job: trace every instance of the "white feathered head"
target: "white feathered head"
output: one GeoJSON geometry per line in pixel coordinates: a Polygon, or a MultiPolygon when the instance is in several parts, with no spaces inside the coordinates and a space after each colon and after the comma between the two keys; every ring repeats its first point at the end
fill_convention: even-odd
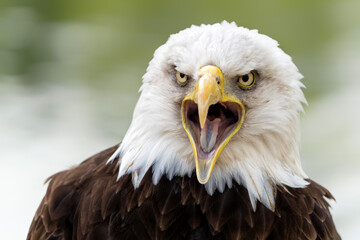
{"type": "Polygon", "coordinates": [[[299,114],[305,101],[301,88],[301,75],[289,56],[280,49],[276,41],[253,30],[237,27],[235,23],[222,22],[221,24],[193,26],[169,37],[167,42],[156,50],[144,76],[140,97],[135,109],[132,122],[120,147],[110,160],[119,156],[120,162],[119,177],[131,173],[135,187],[139,184],[146,172],[152,167],[153,171],[153,181],[156,185],[163,174],[168,177],[190,175],[195,171],[199,182],[204,185],[210,195],[216,190],[223,191],[226,185],[231,188],[233,181],[246,186],[254,208],[258,199],[270,209],[274,209],[274,202],[276,191],[276,185],[285,185],[293,187],[303,187],[308,183],[303,179],[307,177],[301,167],[299,155],[299,114]]]}

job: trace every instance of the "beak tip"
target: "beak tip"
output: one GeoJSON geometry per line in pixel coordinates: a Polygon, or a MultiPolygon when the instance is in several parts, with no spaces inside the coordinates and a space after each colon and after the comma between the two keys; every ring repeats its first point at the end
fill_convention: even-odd
{"type": "Polygon", "coordinates": [[[198,182],[203,185],[207,183],[209,181],[207,180],[199,179],[198,177],[198,182]]]}
{"type": "Polygon", "coordinates": [[[201,173],[197,172],[196,176],[197,174],[197,179],[200,184],[204,184],[203,185],[207,183],[209,179],[209,176],[203,176],[201,173]]]}
{"type": "Polygon", "coordinates": [[[201,121],[200,124],[201,129],[203,129],[205,124],[204,121],[201,121]]]}

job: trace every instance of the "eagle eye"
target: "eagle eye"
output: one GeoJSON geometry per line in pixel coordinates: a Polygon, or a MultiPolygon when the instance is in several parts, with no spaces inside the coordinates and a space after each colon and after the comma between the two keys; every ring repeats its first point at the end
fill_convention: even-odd
{"type": "Polygon", "coordinates": [[[188,78],[188,76],[183,73],[182,73],[178,71],[176,73],[177,82],[180,86],[184,86],[187,82],[188,78]]]}
{"type": "Polygon", "coordinates": [[[255,82],[256,78],[255,72],[253,71],[250,72],[250,73],[240,76],[239,77],[237,81],[238,85],[242,88],[249,88],[253,86],[255,82]]]}

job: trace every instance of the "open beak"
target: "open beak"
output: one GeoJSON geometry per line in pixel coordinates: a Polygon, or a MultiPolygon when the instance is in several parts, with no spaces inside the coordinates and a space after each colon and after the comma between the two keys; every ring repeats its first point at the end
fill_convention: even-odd
{"type": "Polygon", "coordinates": [[[240,129],[243,122],[245,111],[244,107],[240,100],[224,92],[223,86],[224,82],[223,75],[220,69],[215,66],[208,65],[203,67],[199,70],[199,80],[193,92],[189,94],[183,99],[181,112],[183,127],[187,133],[193,149],[195,161],[197,178],[201,184],[205,184],[209,179],[214,166],[219,156],[226,145],[238,130],[240,129]]]}

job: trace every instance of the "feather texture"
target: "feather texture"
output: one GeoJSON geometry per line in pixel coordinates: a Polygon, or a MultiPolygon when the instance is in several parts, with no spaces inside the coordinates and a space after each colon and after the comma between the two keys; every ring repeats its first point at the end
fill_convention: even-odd
{"type": "Polygon", "coordinates": [[[166,43],[157,49],[144,75],[138,102],[135,108],[131,124],[119,148],[110,158],[109,162],[121,160],[119,167],[119,178],[131,172],[133,185],[137,188],[148,170],[152,168],[153,183],[157,184],[165,174],[170,179],[174,176],[191,176],[195,168],[194,153],[188,137],[184,130],[181,118],[181,106],[185,96],[194,91],[199,81],[199,68],[208,65],[213,65],[219,68],[224,76],[224,93],[228,94],[242,102],[246,108],[243,124],[238,132],[233,136],[220,155],[213,168],[210,179],[205,185],[205,190],[211,195],[216,191],[222,192],[226,187],[230,188],[234,180],[239,184],[246,186],[254,210],[259,201],[273,211],[276,185],[286,185],[295,188],[307,187],[308,183],[304,180],[307,176],[301,166],[298,143],[300,138],[299,113],[303,111],[302,104],[306,102],[302,90],[301,75],[289,56],[279,48],[278,42],[265,35],[225,21],[211,25],[193,26],[170,36],[166,43]],[[256,82],[251,91],[240,89],[236,81],[237,78],[254,70],[258,73],[256,82]],[[189,76],[186,86],[179,86],[176,82],[176,70],[189,76]]]}
{"type": "Polygon", "coordinates": [[[231,189],[226,187],[222,193],[216,191],[211,197],[206,191],[204,186],[198,183],[195,176],[187,177],[174,176],[171,181],[164,175],[155,186],[152,181],[152,169],[146,173],[138,188],[134,189],[132,182],[132,176],[128,174],[123,176],[117,181],[118,167],[116,163],[105,164],[117,147],[113,147],[95,155],[76,167],[56,174],[48,179],[49,184],[47,192],[37,211],[30,228],[27,239],[31,240],[46,239],[50,240],[71,239],[238,239],[340,239],[329,211],[329,205],[325,198],[333,199],[332,195],[325,188],[310,180],[307,188],[293,188],[282,186],[277,186],[276,204],[274,213],[261,203],[257,202],[256,211],[252,211],[252,205],[245,187],[233,181],[231,189]]]}

